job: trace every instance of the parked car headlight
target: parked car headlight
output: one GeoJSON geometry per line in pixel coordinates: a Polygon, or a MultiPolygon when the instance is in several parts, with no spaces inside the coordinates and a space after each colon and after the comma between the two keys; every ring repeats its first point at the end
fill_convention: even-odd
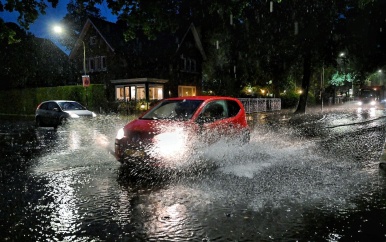
{"type": "Polygon", "coordinates": [[[93,111],[92,113],[92,117],[95,118],[97,116],[93,111]]]}
{"type": "Polygon", "coordinates": [[[79,118],[79,115],[73,113],[69,113],[70,117],[73,118],[79,118]]]}
{"type": "Polygon", "coordinates": [[[121,139],[124,137],[124,130],[122,127],[120,130],[119,128],[117,135],[116,134],[116,139],[120,140],[121,139]]]}

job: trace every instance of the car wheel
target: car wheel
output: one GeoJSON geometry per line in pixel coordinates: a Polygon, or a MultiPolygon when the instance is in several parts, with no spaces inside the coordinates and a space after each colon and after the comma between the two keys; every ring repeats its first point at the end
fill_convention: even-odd
{"type": "Polygon", "coordinates": [[[42,127],[43,126],[40,118],[38,117],[36,117],[35,124],[36,127],[42,127]]]}
{"type": "Polygon", "coordinates": [[[59,125],[65,125],[67,122],[67,118],[63,117],[61,117],[59,121],[59,125]]]}

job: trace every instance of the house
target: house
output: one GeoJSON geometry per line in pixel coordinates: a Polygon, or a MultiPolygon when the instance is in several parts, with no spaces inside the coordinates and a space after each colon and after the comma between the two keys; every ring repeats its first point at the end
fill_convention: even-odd
{"type": "Polygon", "coordinates": [[[79,71],[79,78],[83,75],[89,75],[91,84],[105,84],[109,101],[123,100],[128,101],[134,100],[136,101],[145,99],[147,101],[158,100],[169,97],[197,95],[201,93],[202,71],[201,66],[206,57],[199,35],[199,32],[193,24],[173,34],[167,33],[160,33],[154,41],[142,35],[137,35],[134,40],[124,41],[124,26],[121,22],[113,23],[95,18],[89,18],[85,24],[75,45],[70,54],[70,59],[77,63],[79,71]]]}

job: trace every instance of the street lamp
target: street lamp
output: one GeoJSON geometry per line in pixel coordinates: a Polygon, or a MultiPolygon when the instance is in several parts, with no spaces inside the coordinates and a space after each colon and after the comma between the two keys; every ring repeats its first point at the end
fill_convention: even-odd
{"type": "MultiPolygon", "coordinates": [[[[339,55],[340,59],[341,57],[342,63],[341,63],[343,67],[344,80],[347,81],[347,63],[348,61],[345,53],[343,52],[342,51],[339,55]]],[[[354,80],[352,76],[350,74],[350,79],[352,84],[351,87],[351,96],[354,100],[354,80]]]]}
{"type": "MultiPolygon", "coordinates": [[[[86,51],[85,44],[83,40],[80,41],[82,41],[83,51],[83,69],[85,77],[87,75],[86,72],[86,51]]],[[[55,25],[53,28],[54,32],[58,34],[62,34],[64,32],[62,27],[59,25],[55,25]]]]}
{"type": "MultiPolygon", "coordinates": [[[[82,39],[83,53],[83,69],[84,75],[82,75],[82,82],[84,87],[88,87],[90,84],[90,78],[88,74],[87,76],[86,69],[86,50],[85,43],[82,39]]],[[[62,34],[64,32],[62,27],[59,25],[55,25],[53,28],[54,32],[58,34],[62,34]]],[[[88,99],[87,88],[86,91],[86,104],[88,107],[88,99]]]]}

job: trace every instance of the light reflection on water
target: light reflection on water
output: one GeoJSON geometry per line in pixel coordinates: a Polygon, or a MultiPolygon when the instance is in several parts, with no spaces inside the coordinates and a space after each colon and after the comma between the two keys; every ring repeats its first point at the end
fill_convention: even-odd
{"type": "MultiPolygon", "coordinates": [[[[292,129],[283,129],[279,131],[256,130],[252,133],[251,142],[241,147],[232,143],[221,140],[209,146],[203,147],[198,156],[190,158],[195,161],[215,163],[218,169],[198,174],[182,173],[163,182],[153,182],[151,178],[146,182],[132,180],[124,173],[119,175],[120,166],[110,153],[116,131],[125,123],[121,120],[113,118],[106,118],[89,125],[81,123],[73,124],[52,134],[50,142],[47,142],[47,132],[55,132],[45,129],[37,130],[40,140],[49,150],[38,159],[32,173],[38,178],[47,180],[46,191],[39,209],[50,213],[50,226],[58,238],[70,241],[93,240],[129,240],[178,241],[185,240],[208,241],[237,240],[289,240],[300,237],[319,219],[338,214],[344,219],[347,213],[359,210],[358,200],[379,191],[384,184],[383,178],[379,180],[376,169],[364,169],[361,162],[373,163],[373,160],[355,160],[355,151],[345,146],[339,152],[346,152],[350,155],[335,157],[337,151],[327,152],[321,148],[319,140],[307,140],[292,137],[292,129]]],[[[337,240],[346,232],[337,230],[322,236],[329,241],[337,240]]],[[[374,154],[374,149],[365,151],[374,154]]],[[[323,232],[326,228],[318,228],[323,232]]]]}

